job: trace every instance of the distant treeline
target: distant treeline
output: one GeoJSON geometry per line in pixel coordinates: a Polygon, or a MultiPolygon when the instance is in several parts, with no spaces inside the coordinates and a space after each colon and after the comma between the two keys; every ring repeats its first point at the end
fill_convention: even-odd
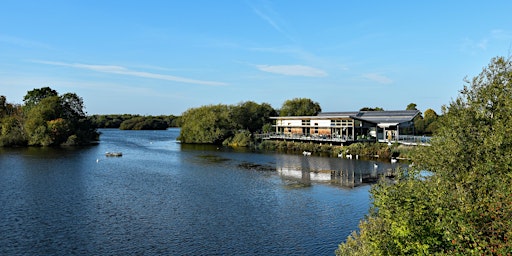
{"type": "Polygon", "coordinates": [[[171,127],[180,127],[180,117],[172,115],[149,116],[145,116],[129,114],[110,114],[108,115],[93,115],[90,117],[94,125],[98,128],[117,128],[123,130],[164,130],[171,127]]]}

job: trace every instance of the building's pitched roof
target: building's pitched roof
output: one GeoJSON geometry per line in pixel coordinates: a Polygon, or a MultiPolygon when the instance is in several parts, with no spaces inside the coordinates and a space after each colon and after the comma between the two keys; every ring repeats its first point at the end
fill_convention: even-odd
{"type": "Polygon", "coordinates": [[[299,116],[277,117],[273,117],[273,119],[323,119],[346,118],[350,118],[367,122],[377,124],[395,124],[393,125],[409,122],[413,120],[421,111],[415,110],[399,110],[397,111],[357,111],[335,112],[322,112],[315,116],[299,116]]]}
{"type": "Polygon", "coordinates": [[[347,111],[345,112],[322,112],[317,115],[317,116],[325,118],[337,118],[344,117],[348,118],[356,115],[360,112],[358,111],[347,111]]]}
{"type": "Polygon", "coordinates": [[[356,115],[351,117],[360,120],[377,124],[382,123],[394,123],[398,124],[412,121],[421,111],[415,110],[400,110],[398,111],[361,111],[356,115]]]}

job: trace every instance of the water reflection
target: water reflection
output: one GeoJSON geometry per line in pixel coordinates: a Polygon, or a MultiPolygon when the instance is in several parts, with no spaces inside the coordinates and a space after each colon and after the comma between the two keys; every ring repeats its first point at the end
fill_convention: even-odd
{"type": "Polygon", "coordinates": [[[81,149],[37,148],[0,150],[0,234],[0,255],[193,255],[332,255],[337,246],[357,227],[359,221],[368,211],[370,200],[367,186],[357,186],[365,183],[365,173],[386,171],[388,165],[380,162],[377,170],[372,169],[375,161],[368,161],[272,153],[241,152],[204,145],[184,145],[174,142],[180,130],[170,129],[166,131],[133,131],[103,130],[101,144],[81,149]],[[106,158],[105,151],[121,151],[124,156],[117,158],[106,158]],[[339,171],[339,175],[331,176],[331,171],[339,171]],[[340,189],[340,184],[348,187],[352,189],[340,189]]]}
{"type": "Polygon", "coordinates": [[[314,156],[276,155],[276,170],[282,178],[291,182],[293,181],[307,186],[314,182],[326,182],[334,184],[338,184],[343,187],[351,188],[366,184],[375,183],[382,176],[401,166],[398,164],[394,164],[372,160],[359,160],[336,158],[316,157],[314,156]]]}

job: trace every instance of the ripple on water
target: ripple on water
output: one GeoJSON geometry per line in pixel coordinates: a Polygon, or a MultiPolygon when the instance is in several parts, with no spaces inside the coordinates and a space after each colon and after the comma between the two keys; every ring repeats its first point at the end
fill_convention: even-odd
{"type": "Polygon", "coordinates": [[[307,162],[300,156],[227,152],[221,150],[204,148],[191,148],[179,149],[180,145],[168,145],[170,135],[176,136],[176,131],[148,132],[129,132],[110,130],[104,132],[100,145],[76,150],[39,149],[31,152],[17,149],[0,152],[0,204],[3,208],[0,212],[0,255],[57,255],[83,254],[112,255],[154,254],[175,255],[332,255],[337,246],[357,225],[369,208],[368,187],[364,186],[348,189],[327,183],[301,182],[278,175],[277,166],[289,165],[304,168],[326,168],[334,164],[331,159],[312,158],[307,162]],[[123,157],[112,159],[103,158],[104,151],[123,151],[123,157]]]}

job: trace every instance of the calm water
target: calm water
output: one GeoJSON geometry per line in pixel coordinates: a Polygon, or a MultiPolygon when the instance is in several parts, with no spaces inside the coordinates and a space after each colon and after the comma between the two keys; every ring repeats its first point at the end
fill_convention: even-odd
{"type": "MultiPolygon", "coordinates": [[[[99,145],[77,149],[0,149],[0,255],[70,255],[74,254],[133,255],[332,255],[337,247],[358,224],[359,220],[367,213],[369,205],[369,186],[360,184],[363,174],[373,172],[373,162],[297,155],[234,152],[213,147],[186,146],[174,142],[179,130],[172,129],[165,131],[132,131],[104,130],[99,145]],[[124,156],[117,158],[108,158],[103,155],[107,151],[122,151],[124,156]],[[332,180],[325,170],[345,170],[342,175],[332,180]]],[[[377,171],[388,168],[387,164],[380,163],[377,171]]]]}

